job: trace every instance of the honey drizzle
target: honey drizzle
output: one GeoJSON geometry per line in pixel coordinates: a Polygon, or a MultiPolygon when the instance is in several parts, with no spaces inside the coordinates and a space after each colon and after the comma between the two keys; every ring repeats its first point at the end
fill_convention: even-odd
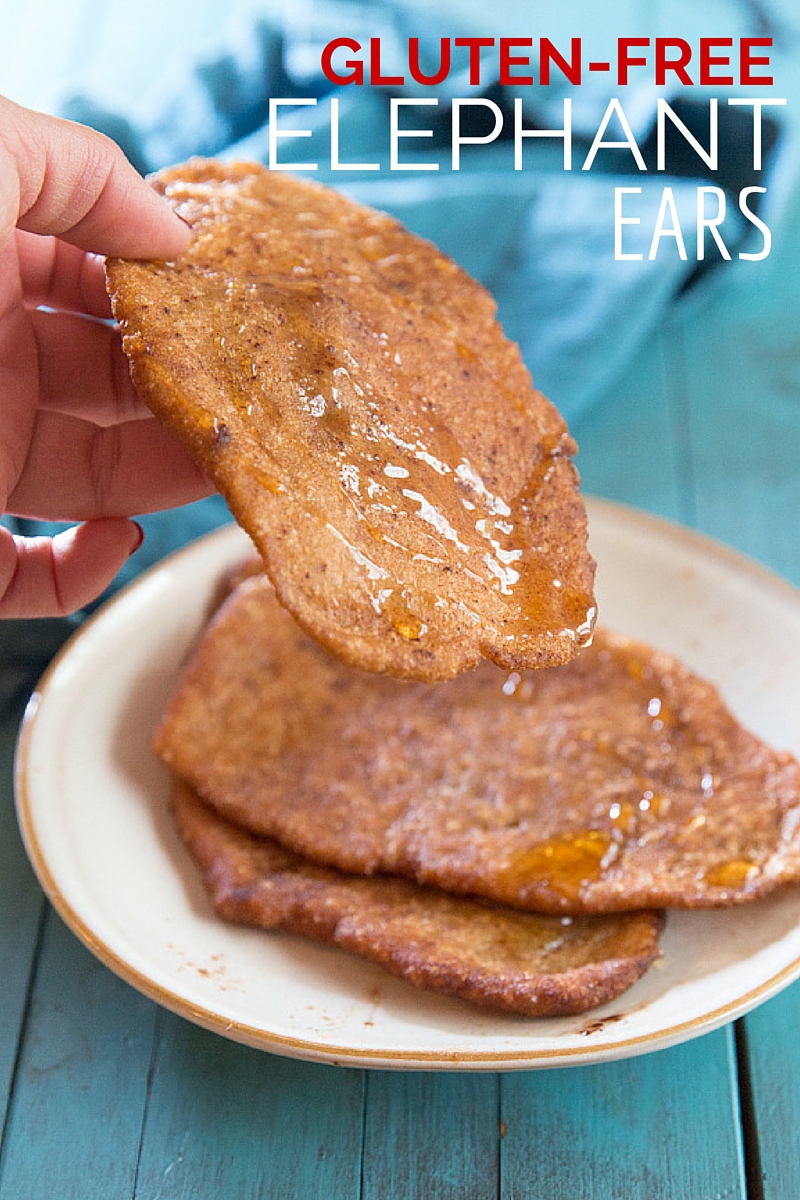
{"type": "Polygon", "coordinates": [[[611,845],[611,837],[602,830],[588,829],[574,834],[557,836],[547,841],[535,844],[513,855],[494,877],[498,896],[510,902],[523,900],[542,887],[557,894],[561,898],[572,901],[578,900],[584,885],[598,880],[603,874],[603,861],[611,845]]]}
{"type": "MultiPolygon", "coordinates": [[[[306,412],[289,413],[243,360],[230,391],[240,412],[256,400],[278,427],[302,425],[295,435],[328,441],[342,477],[358,483],[358,494],[348,489],[348,510],[367,530],[374,541],[409,547],[419,560],[445,564],[483,582],[501,605],[499,619],[506,637],[552,634],[584,644],[590,640],[595,613],[591,594],[567,586],[525,533],[557,460],[569,449],[566,430],[537,448],[535,463],[518,496],[495,496],[482,471],[471,462],[451,429],[439,418],[432,403],[404,373],[400,351],[392,352],[380,330],[373,329],[376,352],[386,360],[380,366],[386,394],[378,401],[345,344],[332,335],[343,308],[318,283],[273,273],[245,281],[228,277],[222,323],[246,332],[245,343],[265,338],[252,312],[267,309],[274,321],[291,329],[290,349],[281,360],[294,380],[306,412]],[[402,434],[395,428],[396,418],[378,416],[388,411],[402,417],[402,434]],[[393,463],[398,474],[391,476],[382,468],[393,463]]],[[[403,615],[385,611],[391,625],[402,636],[415,641],[424,636],[431,612],[406,588],[403,615]]],[[[508,395],[508,389],[490,375],[472,348],[452,338],[456,357],[488,375],[488,382],[508,395]]],[[[365,581],[377,612],[383,610],[388,589],[383,571],[370,573],[365,581]]],[[[294,490],[288,463],[280,470],[270,470],[268,491],[294,490]]],[[[354,531],[342,528],[343,538],[354,544],[354,531]]]]}
{"type": "Polygon", "coordinates": [[[755,862],[745,859],[730,859],[717,864],[704,873],[704,881],[712,886],[739,889],[745,886],[752,875],[757,872],[758,866],[755,862]]]}

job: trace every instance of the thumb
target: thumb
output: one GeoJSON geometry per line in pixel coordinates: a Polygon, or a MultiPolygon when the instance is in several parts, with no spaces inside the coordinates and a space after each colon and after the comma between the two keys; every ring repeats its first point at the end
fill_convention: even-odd
{"type": "Polygon", "coordinates": [[[0,245],[4,244],[15,226],[31,232],[56,236],[90,252],[123,257],[172,259],[186,249],[191,235],[186,225],[173,213],[168,203],[145,182],[110,139],[81,125],[30,111],[0,97],[0,245]]]}

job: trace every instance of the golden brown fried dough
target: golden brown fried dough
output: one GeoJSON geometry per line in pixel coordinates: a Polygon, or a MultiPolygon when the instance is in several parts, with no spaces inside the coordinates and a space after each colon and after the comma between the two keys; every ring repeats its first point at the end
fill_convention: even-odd
{"type": "Polygon", "coordinates": [[[395,879],[351,876],[309,863],[271,840],[255,837],[221,819],[182,783],[176,783],[172,802],[179,830],[202,872],[215,909],[227,920],[271,929],[279,927],[317,941],[333,944],[377,963],[419,987],[460,997],[486,1009],[532,1016],[557,1016],[579,1013],[616,998],[639,978],[658,955],[658,936],[664,918],[650,912],[573,919],[529,914],[482,904],[395,879]]]}
{"type": "Polygon", "coordinates": [[[221,813],[256,832],[269,835],[309,857],[354,872],[387,872],[532,910],[571,913],[740,903],[800,880],[800,765],[788,755],[776,752],[738,725],[713,688],[666,654],[602,631],[576,661],[559,669],[508,675],[489,663],[446,684],[416,684],[363,673],[338,661],[307,637],[281,609],[264,577],[243,583],[220,610],[201,642],[167,710],[156,743],[163,760],[221,813]]]}
{"type": "Polygon", "coordinates": [[[440,252],[390,219],[322,187],[256,166],[197,160],[158,174],[154,183],[196,231],[190,250],[176,263],[108,262],[109,289],[137,389],[156,414],[177,434],[229,502],[233,514],[257,544],[281,602],[314,637],[355,666],[418,679],[446,679],[486,657],[513,669],[568,662],[591,636],[594,566],[586,550],[586,519],[571,458],[576,448],[559,413],[532,385],[517,348],[502,335],[491,296],[440,252]]]}

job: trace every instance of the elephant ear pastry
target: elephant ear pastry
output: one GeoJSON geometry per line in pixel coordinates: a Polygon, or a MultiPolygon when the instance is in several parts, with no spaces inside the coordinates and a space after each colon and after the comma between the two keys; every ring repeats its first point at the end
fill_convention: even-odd
{"type": "Polygon", "coordinates": [[[534,388],[516,346],[503,336],[490,295],[438,250],[391,219],[323,187],[254,165],[195,160],[155,175],[153,182],[194,230],[193,243],[177,262],[107,262],[108,287],[137,390],[145,402],[180,439],[227,500],[235,518],[254,540],[280,601],[310,635],[355,667],[420,680],[448,679],[488,658],[513,671],[568,663],[592,637],[594,565],[587,551],[586,516],[572,459],[576,448],[557,409],[534,388]]]}
{"type": "Polygon", "coordinates": [[[338,947],[379,964],[418,987],[455,996],[495,1012],[551,1017],[580,1013],[617,997],[640,977],[659,954],[658,937],[664,918],[651,912],[577,918],[566,925],[559,917],[523,913],[458,897],[396,879],[359,877],[316,866],[268,839],[256,837],[221,819],[184,784],[176,781],[172,805],[180,833],[202,873],[208,894],[218,914],[228,921],[283,930],[338,947]]]}
{"type": "Polygon", "coordinates": [[[258,834],[273,837],[306,857],[350,872],[391,874],[528,910],[570,914],[668,907],[704,907],[745,903],[800,880],[800,765],[790,754],[774,750],[739,724],[713,687],[670,655],[599,628],[592,643],[573,662],[555,670],[505,673],[490,663],[441,684],[404,682],[354,669],[321,649],[281,610],[264,575],[243,582],[216,613],[169,702],[157,735],[157,749],[171,771],[188,781],[220,814],[258,834]]]}

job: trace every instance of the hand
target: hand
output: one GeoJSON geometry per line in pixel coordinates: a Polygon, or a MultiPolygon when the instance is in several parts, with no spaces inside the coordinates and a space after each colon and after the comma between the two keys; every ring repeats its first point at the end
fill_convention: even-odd
{"type": "Polygon", "coordinates": [[[0,97],[0,499],[3,512],[42,519],[86,522],[53,538],[19,539],[0,526],[0,617],[63,615],[84,605],[101,592],[141,541],[141,530],[127,516],[193,501],[211,492],[210,484],[177,443],[140,403],[131,383],[118,332],[111,325],[101,255],[171,259],[182,253],[191,238],[189,229],[139,175],[110,140],[79,125],[27,111],[0,97]]]}

